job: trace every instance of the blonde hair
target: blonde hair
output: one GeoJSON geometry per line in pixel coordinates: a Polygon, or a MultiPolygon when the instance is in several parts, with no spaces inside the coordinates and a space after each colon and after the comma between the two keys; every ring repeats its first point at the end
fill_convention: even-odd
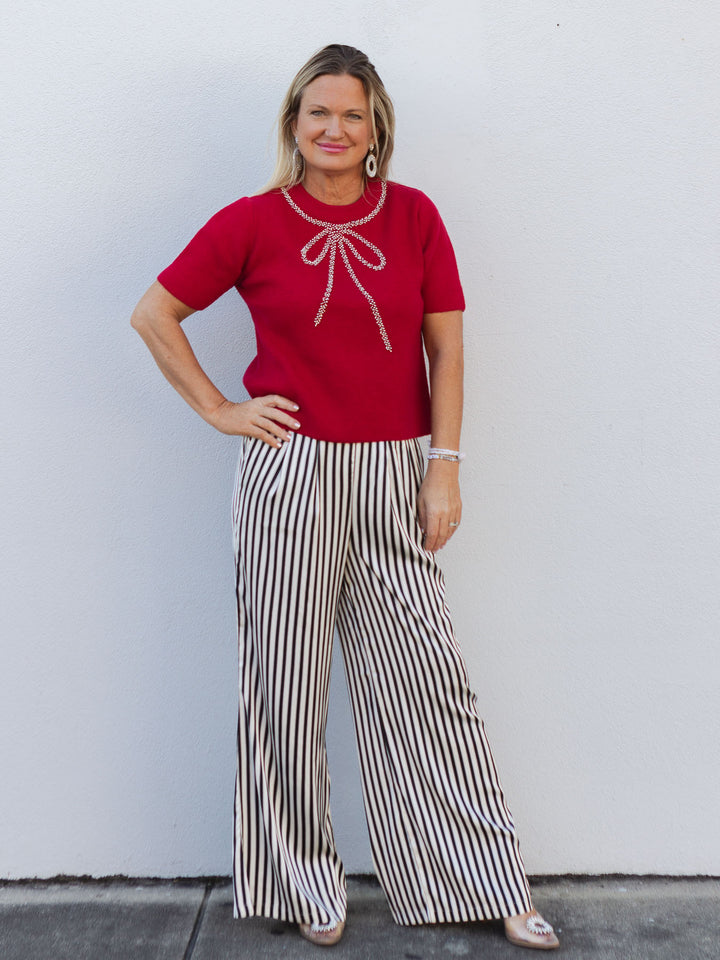
{"type": "MultiPolygon", "coordinates": [[[[297,117],[303,93],[308,85],[320,76],[329,75],[341,76],[348,75],[357,78],[362,84],[369,101],[373,141],[376,145],[377,177],[386,179],[394,146],[395,118],[392,102],[375,68],[366,55],[354,47],[338,44],[330,44],[315,53],[296,74],[282,103],[278,118],[278,146],[275,168],[269,182],[257,193],[262,194],[283,187],[290,187],[301,181],[304,170],[304,163],[296,164],[294,160],[295,143],[292,126],[297,117]]],[[[364,167],[362,176],[366,178],[364,167]]]]}

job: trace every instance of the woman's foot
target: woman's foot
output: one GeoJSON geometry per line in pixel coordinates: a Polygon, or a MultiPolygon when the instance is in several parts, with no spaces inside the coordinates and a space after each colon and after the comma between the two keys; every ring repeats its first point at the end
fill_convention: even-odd
{"type": "Polygon", "coordinates": [[[527,913],[504,919],[506,938],[515,945],[533,949],[550,950],[559,947],[559,941],[553,930],[552,926],[544,920],[535,909],[527,913]]]}
{"type": "Polygon", "coordinates": [[[304,938],[317,945],[330,946],[336,944],[342,936],[344,929],[345,921],[333,921],[328,924],[299,924],[299,932],[304,938]]]}

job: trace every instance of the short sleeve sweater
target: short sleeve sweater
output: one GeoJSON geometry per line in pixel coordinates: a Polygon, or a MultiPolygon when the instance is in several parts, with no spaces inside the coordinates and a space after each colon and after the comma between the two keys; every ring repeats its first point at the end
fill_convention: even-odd
{"type": "Polygon", "coordinates": [[[249,307],[255,328],[257,351],[242,380],[251,397],[277,393],[299,404],[300,433],[323,441],[354,442],[409,439],[430,433],[430,404],[421,332],[424,313],[464,310],[464,300],[452,246],[437,209],[421,191],[392,182],[373,181],[359,200],[349,205],[328,205],[312,197],[302,185],[237,200],[214,215],[158,278],[163,287],[191,308],[202,310],[234,286],[249,307]]]}

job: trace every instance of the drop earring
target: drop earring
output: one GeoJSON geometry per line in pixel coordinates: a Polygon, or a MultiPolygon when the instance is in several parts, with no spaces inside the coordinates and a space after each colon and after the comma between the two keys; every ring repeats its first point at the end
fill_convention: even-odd
{"type": "Polygon", "coordinates": [[[292,155],[293,169],[293,174],[298,176],[302,173],[303,159],[301,152],[300,154],[298,143],[298,136],[294,137],[296,145],[292,155]]]}
{"type": "Polygon", "coordinates": [[[373,178],[377,175],[377,161],[374,155],[375,145],[370,143],[369,152],[366,158],[365,165],[365,169],[368,177],[373,178]]]}

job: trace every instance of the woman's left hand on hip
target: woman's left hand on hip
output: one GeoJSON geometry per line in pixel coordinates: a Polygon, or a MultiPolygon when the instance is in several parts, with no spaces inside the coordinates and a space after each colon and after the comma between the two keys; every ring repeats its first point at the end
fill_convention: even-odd
{"type": "Polygon", "coordinates": [[[434,552],[442,548],[456,531],[460,523],[462,510],[462,505],[456,464],[448,463],[446,468],[444,461],[432,461],[428,466],[427,472],[418,493],[418,517],[420,526],[424,533],[423,545],[425,549],[434,552]]]}

